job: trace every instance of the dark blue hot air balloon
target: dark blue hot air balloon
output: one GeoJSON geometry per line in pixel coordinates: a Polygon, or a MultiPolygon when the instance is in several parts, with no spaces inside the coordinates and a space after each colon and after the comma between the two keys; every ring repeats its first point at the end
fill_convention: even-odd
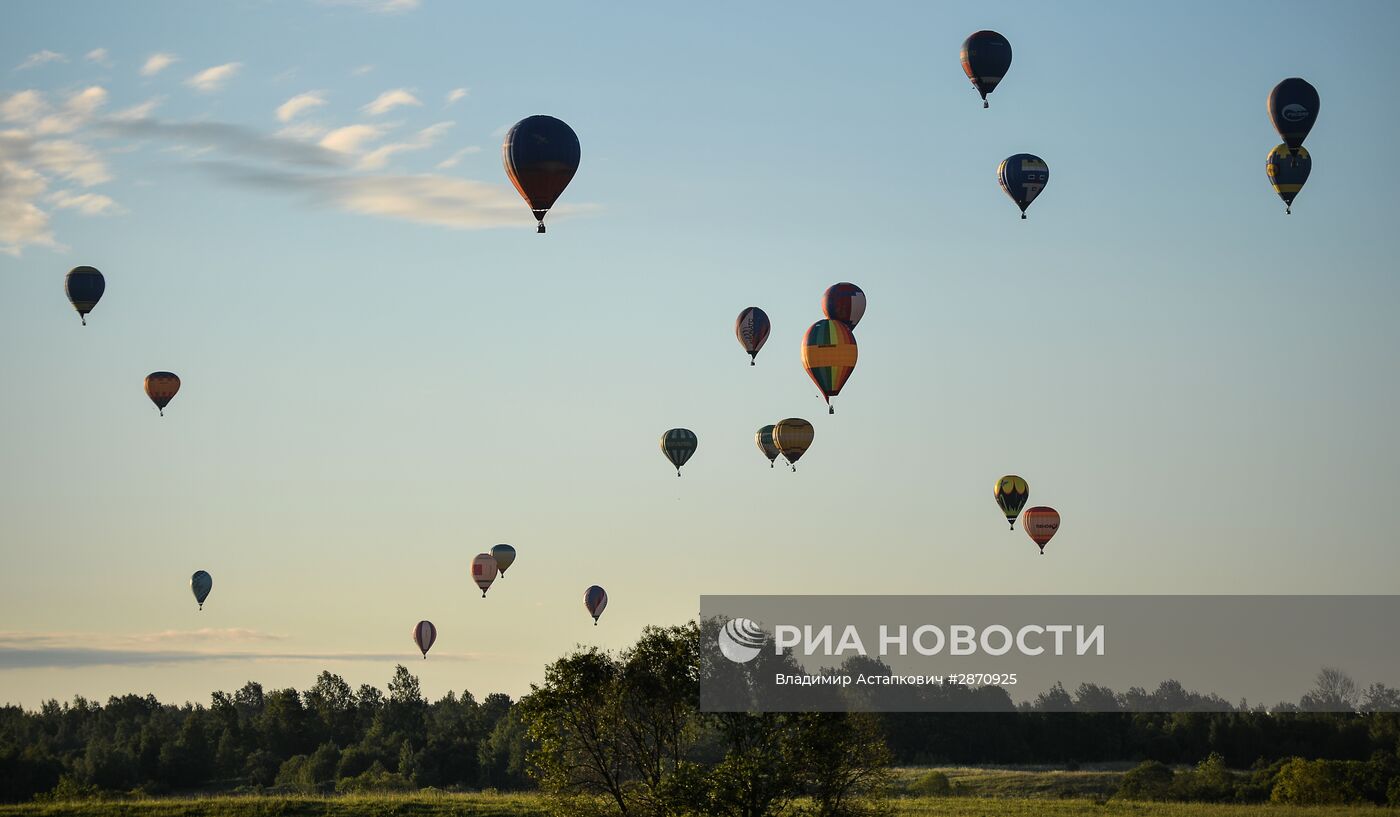
{"type": "Polygon", "coordinates": [[[65,281],[65,290],[70,301],[82,320],[82,324],[86,325],[85,316],[94,308],[105,292],[105,279],[101,272],[90,266],[78,266],[68,272],[65,281]]]}
{"type": "Polygon", "coordinates": [[[1048,166],[1040,157],[1030,154],[1016,154],[1002,161],[998,169],[998,180],[1003,190],[1018,206],[1022,213],[1021,218],[1026,219],[1025,211],[1041,192],[1048,182],[1048,166]]]}
{"type": "Polygon", "coordinates": [[[1273,88],[1268,98],[1268,111],[1275,127],[1290,153],[1291,158],[1296,161],[1298,151],[1314,124],[1320,108],[1320,100],[1317,90],[1305,80],[1296,77],[1285,79],[1273,88]]]}
{"type": "Polygon", "coordinates": [[[520,121],[510,129],[503,144],[503,162],[509,178],[530,207],[538,222],[538,233],[545,233],[544,217],[573,178],[580,163],[580,145],[576,134],[565,122],[551,116],[535,115],[520,121]]]}
{"type": "Polygon", "coordinates": [[[986,96],[993,92],[1008,70],[1012,60],[1012,51],[1009,41],[996,31],[982,30],[971,35],[964,41],[961,51],[961,62],[966,74],[981,96],[985,108],[990,107],[986,96]]]}

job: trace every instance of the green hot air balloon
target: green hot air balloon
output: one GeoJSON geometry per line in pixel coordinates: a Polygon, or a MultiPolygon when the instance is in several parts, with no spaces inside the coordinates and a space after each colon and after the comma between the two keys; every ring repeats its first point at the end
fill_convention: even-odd
{"type": "Polygon", "coordinates": [[[663,433],[660,442],[660,447],[667,459],[675,466],[678,478],[681,474],[680,469],[695,453],[698,443],[697,435],[688,429],[680,428],[675,428],[663,433]]]}

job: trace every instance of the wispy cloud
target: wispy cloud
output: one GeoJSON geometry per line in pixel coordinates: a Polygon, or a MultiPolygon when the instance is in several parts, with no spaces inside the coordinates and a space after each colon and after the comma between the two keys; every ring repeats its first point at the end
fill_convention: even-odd
{"type": "Polygon", "coordinates": [[[421,106],[422,102],[415,96],[405,89],[400,88],[383,92],[373,101],[362,108],[363,111],[373,116],[381,115],[401,106],[421,106]]]}
{"type": "Polygon", "coordinates": [[[31,89],[12,94],[0,103],[0,119],[10,122],[30,122],[36,119],[48,109],[47,103],[42,93],[31,89]]]}
{"type": "Polygon", "coordinates": [[[105,67],[110,66],[108,49],[103,48],[95,48],[85,54],[84,59],[90,62],[96,63],[105,67]]]}
{"type": "Polygon", "coordinates": [[[230,62],[202,70],[185,80],[185,84],[203,93],[211,93],[219,90],[240,71],[242,63],[236,62],[230,62]]]}
{"type": "Polygon", "coordinates": [[[90,121],[100,108],[106,104],[108,93],[101,86],[91,86],[68,96],[60,110],[44,116],[34,124],[35,133],[42,135],[71,133],[90,121]]]}
{"type": "Polygon", "coordinates": [[[162,97],[157,97],[111,114],[109,118],[114,121],[128,121],[145,119],[149,118],[156,108],[164,101],[162,97]]]}
{"type": "Polygon", "coordinates": [[[326,100],[320,91],[312,91],[293,96],[280,105],[276,110],[277,119],[284,123],[288,122],[304,111],[327,104],[326,100]]]}
{"type": "Polygon", "coordinates": [[[91,216],[120,213],[125,211],[109,197],[103,194],[89,193],[76,194],[66,191],[56,191],[47,197],[47,200],[57,208],[77,210],[83,214],[91,216]]]}
{"type": "Polygon", "coordinates": [[[344,154],[358,153],[364,143],[376,140],[383,135],[384,129],[377,126],[360,124],[339,128],[328,133],[320,141],[320,146],[328,150],[344,154]]]}
{"type": "Polygon", "coordinates": [[[443,122],[432,125],[417,132],[411,140],[403,142],[386,144],[366,154],[357,165],[362,169],[375,170],[382,168],[394,154],[430,148],[453,126],[453,122],[443,122]]]}
{"type": "Polygon", "coordinates": [[[363,64],[351,70],[351,76],[364,76],[374,71],[375,67],[373,64],[363,64]]]}
{"type": "Polygon", "coordinates": [[[172,53],[161,52],[150,55],[147,59],[140,70],[141,76],[153,76],[161,72],[180,59],[172,53]]]}
{"type": "Polygon", "coordinates": [[[124,136],[139,138],[154,138],[199,147],[212,146],[230,155],[265,161],[312,167],[330,168],[342,165],[341,159],[324,148],[293,139],[266,134],[235,124],[215,122],[171,122],[146,118],[126,120],[111,118],[100,124],[106,131],[124,136]]]}
{"type": "Polygon", "coordinates": [[[446,105],[451,105],[466,97],[469,93],[469,89],[465,87],[461,87],[451,90],[446,96],[446,105]]]}
{"type": "Polygon", "coordinates": [[[350,7],[381,14],[395,14],[408,12],[417,9],[421,4],[421,0],[317,0],[321,5],[330,6],[350,7]]]}
{"type": "Polygon", "coordinates": [[[67,58],[63,54],[49,50],[42,50],[28,56],[24,61],[17,66],[15,70],[25,70],[35,68],[53,62],[68,62],[67,58]]]}
{"type": "Polygon", "coordinates": [[[0,253],[17,257],[25,246],[57,247],[57,243],[50,228],[48,214],[35,204],[46,191],[48,183],[40,173],[16,162],[0,159],[0,253]]]}
{"type": "Polygon", "coordinates": [[[452,168],[458,165],[464,156],[481,152],[480,146],[468,146],[460,149],[436,165],[437,169],[444,170],[452,168]]]}

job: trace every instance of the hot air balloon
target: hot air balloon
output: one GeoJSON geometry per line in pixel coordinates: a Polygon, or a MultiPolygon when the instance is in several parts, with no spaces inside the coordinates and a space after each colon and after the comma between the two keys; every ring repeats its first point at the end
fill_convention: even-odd
{"type": "Polygon", "coordinates": [[[606,591],[601,586],[593,585],[588,588],[585,592],[584,599],[585,606],[587,610],[593,618],[596,627],[599,618],[608,604],[608,599],[606,591]]]}
{"type": "Polygon", "coordinates": [[[743,310],[735,321],[735,333],[739,341],[751,358],[751,366],[756,364],[756,355],[764,345],[769,335],[771,328],[771,324],[767,315],[761,308],[752,306],[743,310]]]}
{"type": "Polygon", "coordinates": [[[773,467],[773,463],[776,458],[781,452],[775,443],[773,434],[775,427],[774,425],[765,425],[756,432],[755,437],[756,444],[760,450],[770,462],[770,468],[773,467]]]}
{"type": "Polygon", "coordinates": [[[163,416],[163,410],[177,394],[180,388],[181,382],[178,376],[170,372],[158,371],[147,375],[144,382],[144,387],[148,396],[160,411],[161,416],[163,416]]]}
{"type": "Polygon", "coordinates": [[[1289,150],[1285,144],[1280,144],[1270,152],[1266,165],[1267,175],[1276,192],[1286,205],[1286,214],[1291,214],[1291,205],[1310,175],[1311,165],[1310,155],[1305,148],[1299,147],[1296,156],[1291,155],[1289,150]]]}
{"type": "Polygon", "coordinates": [[[495,579],[498,573],[498,565],[491,553],[480,553],[472,560],[471,571],[473,579],[482,592],[482,597],[485,598],[487,591],[495,579]]]}
{"type": "Polygon", "coordinates": [[[1314,124],[1320,109],[1320,100],[1317,90],[1305,80],[1296,77],[1285,79],[1274,87],[1268,98],[1268,111],[1276,129],[1289,151],[1291,158],[1296,159],[1300,148],[1314,124]]]}
{"type": "Polygon", "coordinates": [[[1055,509],[1045,506],[1038,506],[1025,510],[1022,520],[1023,527],[1038,546],[1042,556],[1046,545],[1060,528],[1060,516],[1055,509]]]}
{"type": "Polygon", "coordinates": [[[495,560],[500,574],[503,577],[506,571],[513,563],[516,557],[516,551],[510,544],[497,544],[491,549],[490,554],[495,560]]]}
{"type": "Polygon", "coordinates": [[[824,293],[822,301],[822,312],[827,318],[839,321],[849,328],[854,329],[863,316],[866,308],[866,298],[864,292],[854,284],[843,282],[829,287],[824,293]]]}
{"type": "Polygon", "coordinates": [[[1028,500],[1029,491],[1027,482],[1021,477],[1014,475],[1006,475],[999,479],[994,488],[994,499],[1003,512],[1009,524],[1010,528],[1014,530],[1015,520],[1028,500]]]}
{"type": "Polygon", "coordinates": [[[795,464],[810,446],[814,439],[814,428],[810,422],[800,418],[789,418],[781,421],[773,426],[773,442],[795,472],[795,464]]]}
{"type": "Polygon", "coordinates": [[[96,305],[105,291],[105,279],[101,272],[90,266],[76,266],[68,272],[65,279],[65,288],[68,299],[80,316],[83,325],[86,325],[85,317],[96,305]]]}
{"type": "Polygon", "coordinates": [[[681,428],[675,428],[664,433],[660,441],[661,449],[670,462],[676,467],[678,478],[681,474],[680,469],[692,456],[695,452],[698,444],[698,439],[695,433],[687,429],[681,428]]]}
{"type": "Polygon", "coordinates": [[[1003,190],[1020,207],[1022,220],[1026,218],[1025,211],[1041,192],[1048,182],[1048,165],[1040,158],[1031,154],[1016,154],[1002,161],[998,169],[998,180],[1003,190]]]}
{"type": "Polygon", "coordinates": [[[538,222],[537,233],[545,233],[544,217],[573,178],[580,163],[580,145],[576,134],[565,122],[550,116],[536,115],[520,121],[509,130],[503,144],[503,162],[509,178],[530,207],[538,222]]]}
{"type": "Polygon", "coordinates": [[[210,593],[212,586],[212,578],[210,574],[203,570],[199,570],[192,574],[190,583],[191,589],[200,609],[210,593]]]}
{"type": "Polygon", "coordinates": [[[1008,70],[1012,60],[1012,49],[1006,38],[994,31],[982,30],[970,35],[963,43],[961,51],[961,62],[966,74],[981,96],[985,108],[990,107],[986,96],[993,92],[1008,70]]]}
{"type": "Polygon", "coordinates": [[[436,628],[430,621],[424,620],[419,622],[414,626],[413,633],[413,641],[421,651],[424,659],[426,659],[426,654],[432,646],[436,638],[436,628]]]}
{"type": "Polygon", "coordinates": [[[813,382],[818,386],[828,405],[830,414],[834,414],[834,407],[830,407],[830,398],[838,395],[852,373],[857,361],[858,353],[855,337],[849,327],[837,320],[824,319],[813,324],[806,333],[802,353],[803,365],[813,382]]]}

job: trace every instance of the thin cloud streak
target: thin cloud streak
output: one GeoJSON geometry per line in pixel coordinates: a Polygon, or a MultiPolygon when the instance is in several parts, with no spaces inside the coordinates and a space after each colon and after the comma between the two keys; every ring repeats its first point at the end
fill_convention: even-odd
{"type": "Polygon", "coordinates": [[[148,57],[140,70],[140,74],[147,77],[156,75],[180,59],[172,53],[161,52],[153,54],[148,57]]]}
{"type": "MultiPolygon", "coordinates": [[[[150,666],[212,662],[373,662],[404,661],[415,656],[410,652],[279,652],[231,651],[124,650],[99,648],[18,648],[0,647],[0,670],[82,668],[104,666],[150,666]]],[[[433,653],[433,660],[462,661],[473,660],[473,656],[465,654],[433,653]]]]}
{"type": "Polygon", "coordinates": [[[255,130],[234,124],[215,122],[177,122],[143,118],[129,120],[109,119],[100,124],[107,132],[127,137],[160,139],[181,143],[216,147],[231,155],[302,166],[329,168],[344,166],[341,159],[334,153],[319,146],[288,138],[264,134],[255,130]]]}
{"type": "Polygon", "coordinates": [[[211,93],[219,90],[238,73],[242,66],[239,62],[230,62],[224,64],[210,67],[193,75],[186,80],[185,84],[203,93],[211,93]]]}
{"type": "Polygon", "coordinates": [[[14,70],[25,70],[35,68],[53,62],[68,62],[65,55],[45,49],[30,55],[20,64],[14,70]]]}

